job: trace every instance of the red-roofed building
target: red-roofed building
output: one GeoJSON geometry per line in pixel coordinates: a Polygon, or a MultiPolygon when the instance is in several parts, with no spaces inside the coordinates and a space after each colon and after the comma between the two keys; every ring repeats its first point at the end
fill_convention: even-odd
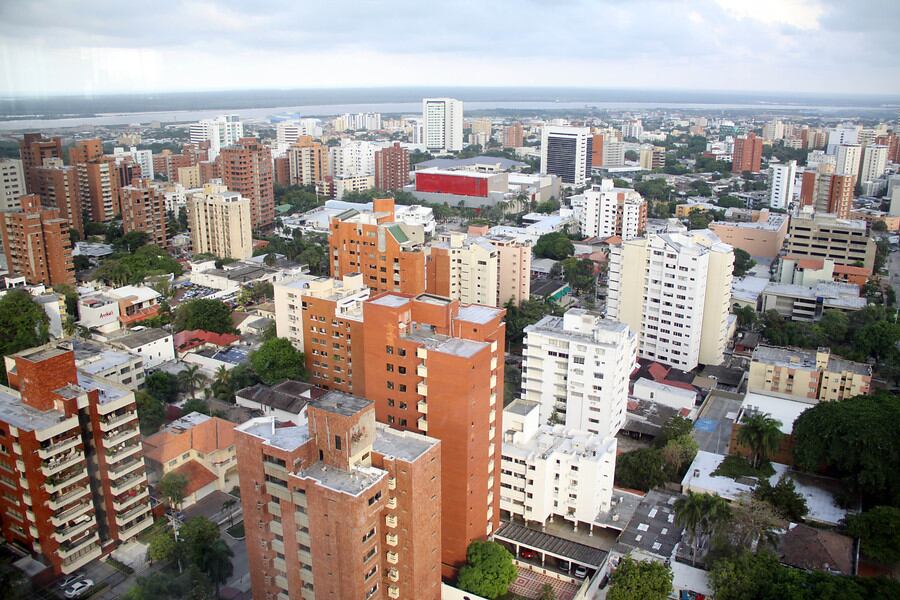
{"type": "Polygon", "coordinates": [[[211,332],[203,330],[185,330],[175,334],[173,340],[176,352],[180,358],[190,352],[209,347],[224,347],[229,346],[237,342],[241,338],[233,334],[226,334],[211,332]]]}
{"type": "Polygon", "coordinates": [[[226,420],[194,412],[184,416],[168,425],[160,431],[144,439],[145,458],[151,483],[156,483],[165,474],[175,472],[184,475],[188,481],[183,507],[188,507],[215,490],[226,492],[238,485],[238,480],[234,439],[234,424],[226,420]]]}

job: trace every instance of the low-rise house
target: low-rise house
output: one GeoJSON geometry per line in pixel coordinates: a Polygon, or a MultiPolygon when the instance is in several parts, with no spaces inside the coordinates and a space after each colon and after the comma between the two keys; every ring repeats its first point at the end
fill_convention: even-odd
{"type": "Polygon", "coordinates": [[[165,362],[175,360],[175,351],[173,341],[173,334],[161,328],[155,328],[135,327],[122,335],[109,338],[109,343],[113,346],[124,349],[143,358],[145,369],[152,369],[165,362]]]}
{"type": "Polygon", "coordinates": [[[215,490],[227,492],[238,485],[238,476],[234,434],[235,424],[226,420],[192,412],[171,423],[158,432],[144,439],[144,456],[151,485],[155,484],[165,475],[173,472],[185,476],[188,482],[182,508],[190,506],[215,490]]]}
{"type": "Polygon", "coordinates": [[[201,330],[185,330],[175,334],[173,338],[174,347],[178,357],[183,358],[186,354],[208,348],[218,349],[227,347],[235,343],[241,338],[237,335],[225,333],[218,333],[201,330]]]}
{"type": "Polygon", "coordinates": [[[762,311],[774,310],[784,317],[792,320],[805,321],[818,321],[826,310],[833,309],[848,313],[864,309],[868,301],[860,295],[860,286],[851,284],[831,282],[821,282],[811,286],[775,283],[770,284],[765,288],[762,298],[762,311]]]}
{"type": "Polygon", "coordinates": [[[125,286],[120,288],[97,291],[83,296],[79,300],[79,324],[90,329],[95,329],[102,333],[109,333],[159,315],[159,302],[161,295],[152,288],[144,286],[125,286]]]}
{"type": "Polygon", "coordinates": [[[780,561],[788,566],[805,570],[823,572],[835,575],[853,576],[857,574],[857,564],[854,539],[836,532],[812,527],[802,524],[791,523],[785,533],[780,538],[777,550],[780,561]]]}
{"type": "Polygon", "coordinates": [[[145,375],[145,366],[143,358],[127,351],[119,350],[98,342],[73,337],[70,342],[61,342],[67,346],[71,345],[74,352],[75,361],[78,368],[92,375],[107,379],[133,390],[137,389],[143,384],[145,375]]]}
{"type": "Polygon", "coordinates": [[[832,355],[828,348],[820,348],[815,351],[797,348],[785,348],[761,344],[753,351],[749,372],[748,390],[772,394],[803,398],[809,401],[833,401],[866,394],[870,391],[872,376],[872,365],[851,361],[832,355]]]}
{"type": "Polygon", "coordinates": [[[237,405],[259,412],[261,416],[274,416],[279,422],[292,422],[298,425],[303,425],[307,422],[306,417],[306,407],[309,402],[318,398],[325,394],[325,390],[304,382],[288,380],[272,386],[257,384],[238,391],[235,395],[237,405]]]}

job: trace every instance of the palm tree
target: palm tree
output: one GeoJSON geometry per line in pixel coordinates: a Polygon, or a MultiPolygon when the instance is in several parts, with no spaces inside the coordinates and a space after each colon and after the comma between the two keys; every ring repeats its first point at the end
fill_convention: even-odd
{"type": "Polygon", "coordinates": [[[682,497],[677,500],[674,506],[676,516],[675,521],[678,526],[685,528],[688,532],[691,544],[692,565],[695,561],[698,550],[700,535],[700,526],[703,521],[704,495],[689,491],[687,495],[682,497]]]}
{"type": "Polygon", "coordinates": [[[761,463],[767,459],[768,454],[776,450],[779,446],[783,435],[780,429],[782,423],[767,413],[745,413],[741,421],[741,426],[737,434],[737,440],[740,444],[749,448],[752,455],[752,465],[755,470],[761,463]]]}
{"type": "Polygon", "coordinates": [[[205,378],[199,371],[199,365],[190,365],[183,371],[179,375],[182,384],[190,393],[191,399],[194,399],[197,386],[201,384],[205,378]]]}
{"type": "Polygon", "coordinates": [[[237,504],[237,500],[233,498],[229,498],[223,502],[222,507],[225,510],[229,511],[229,527],[233,527],[233,523],[234,513],[231,509],[237,504]]]}
{"type": "Polygon", "coordinates": [[[222,539],[218,539],[203,550],[198,566],[200,570],[207,574],[215,586],[215,597],[219,599],[219,589],[220,585],[226,582],[233,572],[233,567],[231,559],[234,555],[232,551],[222,539]]]}

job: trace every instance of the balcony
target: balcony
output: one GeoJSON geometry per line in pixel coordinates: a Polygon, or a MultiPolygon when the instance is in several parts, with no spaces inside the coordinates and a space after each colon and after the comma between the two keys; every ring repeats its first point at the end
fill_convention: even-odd
{"type": "Polygon", "coordinates": [[[417,422],[418,429],[424,432],[428,432],[428,423],[426,418],[424,417],[420,417],[417,422]]]}
{"type": "Polygon", "coordinates": [[[87,501],[76,505],[60,513],[51,516],[51,522],[54,526],[59,527],[64,525],[69,521],[87,512],[93,508],[93,505],[91,501],[87,501]]]}
{"type": "Polygon", "coordinates": [[[55,511],[61,509],[76,499],[86,495],[90,492],[89,486],[85,485],[76,488],[54,498],[50,498],[48,504],[49,508],[55,511]]]}
{"type": "Polygon", "coordinates": [[[38,448],[38,455],[43,459],[49,458],[67,450],[75,447],[81,440],[80,436],[71,436],[71,437],[61,440],[42,448],[38,448]]]}
{"type": "Polygon", "coordinates": [[[427,384],[421,382],[417,384],[417,392],[419,395],[427,397],[428,391],[427,384]]]}
{"type": "Polygon", "coordinates": [[[389,490],[395,490],[396,488],[396,477],[392,477],[388,479],[387,484],[389,490]]]}
{"type": "Polygon", "coordinates": [[[393,497],[393,496],[388,498],[386,504],[387,508],[392,509],[396,509],[398,503],[396,497],[393,497]]]}
{"type": "Polygon", "coordinates": [[[120,425],[128,422],[137,418],[137,414],[135,410],[131,410],[122,414],[115,414],[106,419],[100,419],[100,429],[105,433],[120,425]]]}
{"type": "Polygon", "coordinates": [[[425,400],[421,400],[417,402],[417,411],[423,414],[427,414],[428,412],[428,407],[427,402],[423,401],[425,400]]]}
{"type": "Polygon", "coordinates": [[[114,515],[117,525],[124,526],[132,521],[137,517],[142,514],[149,512],[149,504],[141,504],[123,513],[114,515]]]}
{"type": "Polygon", "coordinates": [[[397,516],[392,514],[387,514],[385,518],[386,525],[391,528],[396,528],[398,523],[397,516]]]}
{"type": "Polygon", "coordinates": [[[149,490],[145,487],[142,491],[132,496],[127,496],[118,500],[114,498],[113,503],[114,509],[118,511],[125,510],[132,506],[137,502],[141,500],[149,498],[149,490]]]}
{"type": "Polygon", "coordinates": [[[135,471],[144,465],[142,458],[132,458],[132,459],[113,465],[108,468],[108,476],[112,479],[118,479],[127,474],[135,471]]]}
{"type": "Polygon", "coordinates": [[[117,481],[111,484],[110,489],[112,494],[117,496],[141,483],[146,482],[146,474],[141,472],[117,481]]]}
{"type": "Polygon", "coordinates": [[[388,597],[392,599],[397,599],[400,595],[400,591],[398,587],[392,585],[388,587],[388,597]]]}
{"type": "Polygon", "coordinates": [[[103,442],[105,447],[111,448],[130,439],[135,437],[139,434],[139,430],[137,427],[133,427],[113,432],[105,437],[103,442]]]}
{"type": "Polygon", "coordinates": [[[387,534],[385,540],[386,544],[393,547],[397,546],[399,541],[397,534],[387,534]]]}
{"type": "Polygon", "coordinates": [[[84,461],[84,454],[79,451],[64,455],[63,455],[54,460],[44,461],[41,468],[43,472],[46,476],[50,476],[60,472],[69,467],[84,461]]]}
{"type": "Polygon", "coordinates": [[[70,539],[96,525],[96,520],[93,516],[79,523],[74,524],[66,528],[58,528],[54,536],[57,541],[61,543],[70,539]]]}
{"type": "Polygon", "coordinates": [[[428,371],[427,372],[427,367],[423,364],[418,364],[416,372],[417,376],[422,377],[427,377],[428,371]]]}
{"type": "MultiPolygon", "coordinates": [[[[53,475],[47,478],[44,485],[45,491],[51,494],[55,493],[69,486],[76,481],[88,476],[87,470],[82,461],[82,465],[79,465],[79,468],[53,475]]],[[[27,489],[27,482],[22,486],[27,489]]]]}
{"type": "Polygon", "coordinates": [[[99,545],[89,545],[81,551],[75,553],[68,560],[64,560],[61,566],[61,570],[63,574],[70,574],[87,564],[101,556],[102,551],[99,545]]]}
{"type": "Polygon", "coordinates": [[[136,441],[134,444],[123,445],[113,448],[107,448],[106,451],[107,458],[106,459],[107,464],[117,463],[140,452],[142,448],[140,441],[136,441]]]}
{"type": "Polygon", "coordinates": [[[397,582],[399,579],[399,571],[395,568],[391,568],[388,572],[387,576],[389,580],[393,582],[397,582]]]}
{"type": "Polygon", "coordinates": [[[399,556],[396,552],[392,551],[388,551],[386,554],[386,559],[389,564],[396,565],[399,560],[399,556]]]}
{"type": "Polygon", "coordinates": [[[124,541],[136,535],[142,531],[153,525],[153,518],[149,517],[141,518],[129,525],[126,525],[126,529],[120,529],[118,536],[120,540],[124,541]]]}
{"type": "Polygon", "coordinates": [[[99,536],[96,531],[73,542],[65,542],[60,545],[57,551],[58,556],[64,560],[76,554],[90,545],[99,541],[99,536]]]}

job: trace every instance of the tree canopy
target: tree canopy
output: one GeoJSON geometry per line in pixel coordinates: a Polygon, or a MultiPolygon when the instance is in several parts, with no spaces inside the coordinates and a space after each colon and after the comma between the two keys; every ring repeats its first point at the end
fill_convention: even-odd
{"type": "Polygon", "coordinates": [[[594,274],[594,262],[589,259],[579,259],[572,257],[562,260],[563,275],[566,282],[577,292],[585,294],[593,294],[596,284],[596,278],[594,274]]]}
{"type": "Polygon", "coordinates": [[[178,396],[178,379],[176,375],[163,371],[155,371],[146,376],[144,390],[156,399],[165,403],[172,403],[176,401],[178,396]]]}
{"type": "MultiPolygon", "coordinates": [[[[33,299],[31,295],[22,290],[12,290],[0,298],[0,349],[0,357],[5,357],[25,349],[45,344],[49,339],[49,318],[42,308],[33,299]]],[[[7,383],[5,368],[0,370],[0,383],[7,383]]]]}
{"type": "Polygon", "coordinates": [[[826,473],[842,478],[852,491],[858,493],[867,504],[900,505],[900,396],[883,393],[815,404],[802,413],[795,422],[793,430],[795,462],[801,468],[811,472],[824,468],[826,473]]]}
{"type": "Polygon", "coordinates": [[[234,329],[231,318],[231,309],[222,301],[211,299],[195,299],[183,303],[177,307],[173,324],[176,331],[189,330],[194,330],[198,329],[218,333],[231,333],[234,329]]]}
{"type": "Polygon", "coordinates": [[[517,570],[513,562],[513,557],[507,549],[497,542],[476,540],[471,542],[467,550],[467,562],[460,570],[457,585],[462,589],[492,600],[506,593],[510,584],[516,578],[517,570]]]}
{"type": "Polygon", "coordinates": [[[183,267],[164,250],[154,245],[144,245],[137,248],[133,253],[125,254],[116,254],[102,262],[100,266],[94,273],[95,277],[111,285],[121,286],[140,283],[147,276],[171,273],[179,277],[183,271],[183,267]]]}
{"type": "Polygon", "coordinates": [[[574,246],[571,240],[562,232],[553,232],[540,236],[534,247],[534,254],[539,257],[544,258],[549,258],[555,260],[562,260],[574,254],[574,246]]]}
{"type": "Polygon", "coordinates": [[[259,348],[250,355],[250,363],[254,371],[264,383],[271,385],[288,379],[305,380],[306,374],[304,355],[294,347],[287,338],[274,338],[264,342],[259,348]]]}
{"type": "Polygon", "coordinates": [[[672,572],[670,568],[660,562],[652,561],[639,561],[625,555],[620,561],[610,580],[610,588],[607,596],[608,600],[664,600],[668,598],[672,588],[672,572]]]}
{"type": "Polygon", "coordinates": [[[877,562],[887,565],[893,565],[900,562],[900,508],[889,506],[877,506],[865,512],[847,517],[846,524],[848,533],[861,539],[861,551],[867,557],[877,562]]]}
{"type": "Polygon", "coordinates": [[[157,485],[158,492],[171,506],[177,509],[184,500],[188,482],[186,477],[179,473],[173,471],[167,473],[161,477],[157,485]]]}
{"type": "Polygon", "coordinates": [[[160,427],[165,421],[165,408],[163,403],[146,391],[138,390],[135,395],[140,430],[143,435],[149,435],[158,431],[160,427]]]}
{"type": "Polygon", "coordinates": [[[739,248],[734,248],[734,259],[733,274],[737,277],[742,277],[755,266],[756,262],[752,259],[750,254],[744,250],[739,248]]]}

